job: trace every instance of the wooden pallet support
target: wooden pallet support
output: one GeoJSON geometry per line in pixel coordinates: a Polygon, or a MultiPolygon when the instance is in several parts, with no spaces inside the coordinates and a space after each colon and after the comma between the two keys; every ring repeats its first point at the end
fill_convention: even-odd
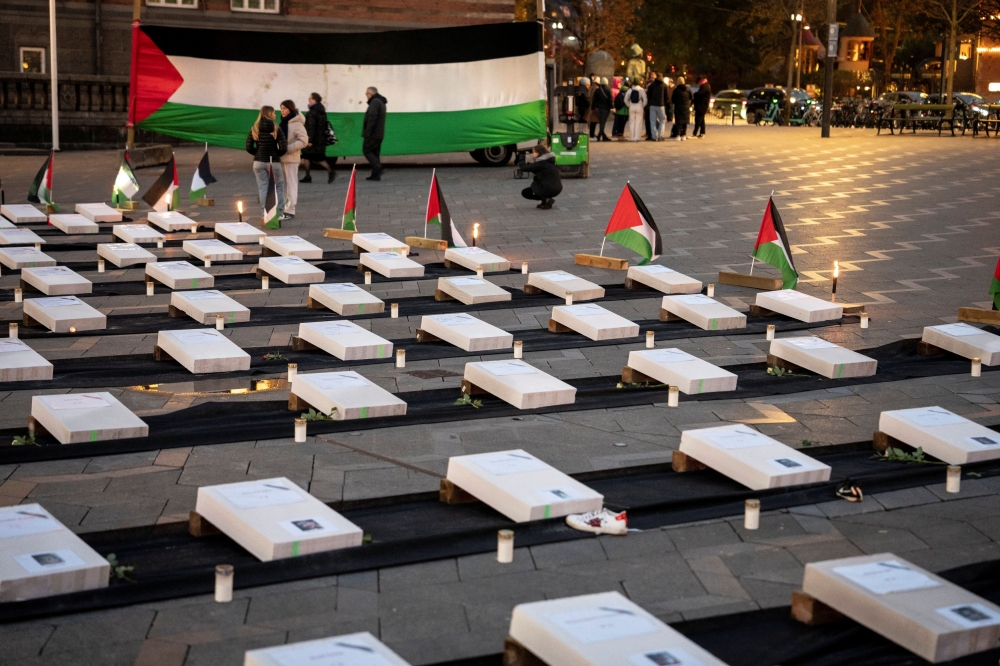
{"type": "Polygon", "coordinates": [[[916,354],[923,356],[933,356],[945,353],[945,350],[941,349],[941,348],[921,340],[916,343],[916,354]]]}
{"type": "Polygon", "coordinates": [[[448,505],[475,503],[479,500],[450,481],[446,479],[441,479],[439,490],[439,501],[448,505]]]}
{"type": "Polygon", "coordinates": [[[317,349],[316,345],[308,342],[297,336],[292,336],[291,341],[291,347],[293,351],[308,351],[317,349]]]}
{"type": "Polygon", "coordinates": [[[438,337],[433,335],[422,329],[418,328],[416,331],[416,340],[418,343],[427,342],[438,342],[442,340],[438,337]]]}
{"type": "Polygon", "coordinates": [[[333,228],[324,228],[323,232],[323,236],[327,238],[331,238],[340,240],[351,241],[353,240],[353,235],[358,232],[352,230],[348,230],[333,228]]]}
{"type": "Polygon", "coordinates": [[[546,666],[546,663],[513,638],[507,637],[504,642],[504,649],[502,662],[503,666],[546,666]]]}
{"type": "Polygon", "coordinates": [[[28,432],[35,438],[51,435],[33,416],[29,416],[28,421],[28,432]]]}
{"type": "Polygon", "coordinates": [[[307,297],[307,308],[314,309],[320,309],[318,310],[326,309],[326,307],[311,297],[307,297]]]}
{"type": "Polygon", "coordinates": [[[541,289],[535,286],[526,283],[523,288],[524,293],[529,295],[542,293],[541,289]]]}
{"type": "Polygon", "coordinates": [[[552,333],[571,333],[576,331],[550,318],[548,322],[548,331],[552,333]]]}
{"type": "Polygon", "coordinates": [[[912,448],[912,447],[882,431],[877,431],[873,432],[872,445],[873,450],[879,453],[884,453],[889,447],[907,450],[912,448]]]}
{"type": "Polygon", "coordinates": [[[264,246],[262,249],[262,255],[260,256],[266,257],[275,256],[279,256],[279,253],[271,248],[264,246]]]}
{"type": "Polygon", "coordinates": [[[656,381],[655,379],[636,370],[628,366],[622,367],[622,373],[621,377],[623,383],[651,383],[656,381]]]}
{"type": "MultiPolygon", "coordinates": [[[[405,243],[411,247],[416,247],[429,250],[444,251],[448,249],[447,241],[444,240],[413,236],[405,236],[405,243]]],[[[446,266],[450,262],[445,262],[446,266]]]]}
{"type": "Polygon", "coordinates": [[[760,317],[769,317],[778,316],[779,313],[773,311],[762,307],[755,304],[751,304],[748,311],[751,316],[760,317]]]}
{"type": "Polygon", "coordinates": [[[20,287],[22,290],[22,292],[32,292],[43,293],[38,289],[32,285],[26,282],[22,279],[20,279],[20,287]]]}
{"type": "Polygon", "coordinates": [[[197,205],[201,206],[214,207],[215,204],[214,199],[208,198],[200,198],[196,200],[197,205]]]}
{"type": "Polygon", "coordinates": [[[188,531],[191,536],[198,538],[220,534],[222,533],[218,528],[195,511],[189,511],[188,531]]]}
{"type": "Polygon", "coordinates": [[[435,289],[434,295],[435,301],[452,301],[457,300],[452,296],[444,292],[439,289],[435,289]]]}
{"type": "Polygon", "coordinates": [[[255,270],[256,278],[261,279],[265,276],[270,278],[274,278],[274,276],[265,271],[259,267],[256,267],[255,270]]]}
{"type": "Polygon", "coordinates": [[[466,380],[463,379],[461,383],[461,391],[463,395],[486,395],[488,392],[466,380]]]}
{"type": "Polygon", "coordinates": [[[172,357],[166,352],[158,346],[154,346],[153,354],[154,360],[159,362],[166,361],[174,361],[173,357],[172,357]]]}
{"type": "Polygon", "coordinates": [[[1000,311],[996,310],[988,310],[966,307],[960,307],[958,310],[958,320],[964,322],[991,324],[996,325],[1000,325],[1000,311]]]}
{"type": "Polygon", "coordinates": [[[850,304],[842,305],[844,315],[860,315],[861,313],[866,311],[866,305],[850,304]]]}
{"type": "Polygon", "coordinates": [[[22,325],[26,327],[36,327],[41,326],[41,323],[36,320],[32,317],[25,313],[22,313],[22,325]]]}
{"type": "Polygon", "coordinates": [[[801,590],[792,591],[791,608],[791,617],[796,621],[809,626],[814,626],[832,623],[845,619],[844,615],[801,590]]]}
{"type": "Polygon", "coordinates": [[[656,291],[651,287],[626,276],[624,285],[626,289],[635,290],[656,291]]]}
{"type": "Polygon", "coordinates": [[[628,270],[628,260],[614,257],[606,257],[597,255],[585,254],[576,254],[574,258],[574,264],[614,270],[628,270]]]}
{"type": "Polygon", "coordinates": [[[766,360],[768,368],[778,368],[783,370],[805,374],[809,373],[809,371],[802,367],[780,358],[771,354],[767,354],[766,360]]]}
{"type": "Polygon", "coordinates": [[[773,278],[749,275],[731,272],[719,271],[718,284],[723,284],[746,287],[770,291],[781,290],[783,283],[781,278],[773,278]]]}
{"type": "Polygon", "coordinates": [[[703,464],[679,450],[674,450],[672,454],[672,460],[671,464],[674,472],[681,473],[700,471],[707,469],[707,466],[703,464]]]}
{"type": "Polygon", "coordinates": [[[168,316],[174,318],[182,318],[186,316],[186,313],[172,305],[168,305],[168,316]]]}
{"type": "Polygon", "coordinates": [[[315,408],[307,402],[298,396],[290,392],[288,403],[288,411],[298,411],[300,412],[315,408]]]}
{"type": "Polygon", "coordinates": [[[670,312],[663,308],[661,308],[659,312],[659,320],[663,322],[676,321],[683,321],[683,318],[670,312]]]}

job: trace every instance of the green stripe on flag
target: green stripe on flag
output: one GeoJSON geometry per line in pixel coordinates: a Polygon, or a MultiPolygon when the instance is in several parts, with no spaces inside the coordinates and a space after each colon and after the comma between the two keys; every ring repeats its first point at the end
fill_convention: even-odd
{"type": "Polygon", "coordinates": [[[768,242],[758,247],[753,254],[758,260],[777,268],[781,271],[783,282],[783,289],[794,289],[797,284],[798,276],[794,269],[790,266],[784,252],[780,246],[772,242],[768,242]]]}

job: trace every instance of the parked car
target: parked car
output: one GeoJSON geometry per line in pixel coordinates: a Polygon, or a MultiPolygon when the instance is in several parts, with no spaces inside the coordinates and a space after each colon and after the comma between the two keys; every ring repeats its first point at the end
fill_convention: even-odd
{"type": "Polygon", "coordinates": [[[904,104],[915,104],[926,103],[929,94],[919,91],[897,91],[893,92],[887,92],[880,95],[877,101],[880,106],[887,106],[899,103],[904,104]]]}
{"type": "Polygon", "coordinates": [[[716,95],[712,105],[712,111],[715,116],[719,118],[731,118],[734,109],[740,117],[746,119],[747,91],[736,89],[722,90],[716,95]]]}
{"type": "MultiPolygon", "coordinates": [[[[973,93],[959,92],[960,93],[953,93],[952,101],[956,106],[956,112],[963,112],[967,110],[982,117],[989,116],[989,111],[987,107],[989,103],[984,98],[977,94],[973,93]]],[[[933,104],[938,104],[942,96],[938,94],[927,96],[926,103],[933,104]]]]}
{"type": "MultiPolygon", "coordinates": [[[[784,88],[763,87],[751,90],[747,96],[745,117],[748,123],[757,124],[765,117],[771,104],[776,102],[782,110],[785,104],[785,92],[784,88]]],[[[793,117],[801,117],[806,107],[813,100],[805,90],[793,88],[791,94],[793,117]]]]}

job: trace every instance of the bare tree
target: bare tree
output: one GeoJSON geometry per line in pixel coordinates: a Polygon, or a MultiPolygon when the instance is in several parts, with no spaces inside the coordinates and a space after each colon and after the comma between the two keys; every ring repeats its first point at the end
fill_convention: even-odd
{"type": "Polygon", "coordinates": [[[641,4],[641,0],[574,0],[572,4],[574,17],[567,27],[576,38],[581,63],[585,63],[590,54],[599,50],[607,51],[617,59],[626,54],[634,39],[633,32],[637,12],[641,4]]]}
{"type": "Polygon", "coordinates": [[[870,13],[873,25],[878,35],[877,42],[882,52],[883,64],[883,85],[887,85],[891,80],[892,70],[894,66],[896,54],[900,46],[904,31],[909,19],[917,10],[919,3],[915,0],[874,0],[870,13]]]}
{"type": "Polygon", "coordinates": [[[942,44],[944,57],[943,68],[943,74],[946,78],[945,89],[945,95],[941,103],[950,103],[953,95],[955,68],[957,61],[958,38],[960,34],[960,28],[970,20],[979,18],[980,0],[922,0],[923,12],[930,18],[943,21],[947,25],[948,31],[946,43],[942,44]]]}

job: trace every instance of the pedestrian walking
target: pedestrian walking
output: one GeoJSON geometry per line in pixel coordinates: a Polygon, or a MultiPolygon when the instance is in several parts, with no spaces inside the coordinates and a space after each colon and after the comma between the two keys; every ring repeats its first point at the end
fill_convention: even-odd
{"type": "Polygon", "coordinates": [[[555,161],[555,156],[544,143],[540,143],[533,148],[535,161],[521,166],[521,171],[534,173],[532,184],[528,187],[522,190],[522,198],[541,201],[536,208],[547,210],[551,209],[554,203],[554,199],[562,190],[561,176],[555,161]]]}
{"type": "Polygon", "coordinates": [[[363,154],[372,167],[372,174],[365,180],[379,181],[384,170],[380,161],[381,144],[384,138],[387,99],[378,93],[377,89],[373,86],[366,89],[366,96],[368,100],[368,107],[364,116],[362,133],[363,141],[363,154]]]}
{"type": "Polygon", "coordinates": [[[664,77],[664,94],[666,122],[671,123],[673,122],[673,108],[671,100],[672,94],[676,83],[668,77],[664,77]]]}
{"type": "Polygon", "coordinates": [[[628,125],[629,135],[629,141],[635,142],[641,140],[644,121],[644,110],[647,103],[647,99],[646,92],[637,82],[633,82],[632,86],[626,94],[626,103],[629,113],[628,125]]]}
{"type": "Polygon", "coordinates": [[[588,111],[587,119],[589,126],[589,136],[592,140],[597,138],[597,127],[599,123],[599,117],[598,112],[595,106],[595,98],[600,90],[600,78],[591,73],[590,80],[591,82],[588,91],[589,113],[588,111]]]}
{"type": "Polygon", "coordinates": [[[615,114],[612,132],[612,137],[618,139],[619,141],[624,140],[624,132],[629,117],[629,113],[626,101],[626,95],[630,86],[630,81],[626,78],[621,82],[620,87],[614,97],[614,104],[615,114]]]}
{"type": "Polygon", "coordinates": [[[710,106],[712,93],[710,85],[706,78],[702,77],[699,81],[699,87],[693,96],[694,120],[694,126],[692,136],[696,138],[702,138],[705,133],[705,118],[710,106]]]}
{"type": "Polygon", "coordinates": [[[300,152],[304,162],[305,174],[299,183],[311,183],[311,168],[322,168],[328,172],[328,183],[332,183],[335,178],[335,172],[333,166],[336,162],[336,157],[328,158],[326,154],[326,146],[329,145],[327,136],[328,118],[320,93],[310,93],[307,105],[308,109],[305,118],[305,125],[308,141],[307,146],[300,152]]]}
{"type": "Polygon", "coordinates": [[[582,76],[576,88],[575,101],[575,112],[580,122],[584,124],[585,128],[588,120],[590,108],[590,79],[582,76]]]}
{"type": "Polygon", "coordinates": [[[613,103],[610,89],[607,83],[607,78],[603,78],[594,93],[592,103],[593,109],[597,115],[599,132],[596,138],[599,141],[611,141],[606,133],[606,125],[613,103]]]}
{"type": "Polygon", "coordinates": [[[651,75],[651,81],[647,91],[648,105],[647,109],[651,136],[651,140],[656,141],[662,140],[666,125],[666,116],[664,108],[666,90],[663,82],[654,71],[651,75]]]}
{"type": "Polygon", "coordinates": [[[686,133],[690,115],[691,95],[690,91],[686,85],[684,77],[678,77],[677,83],[671,96],[671,102],[673,106],[674,114],[674,124],[671,131],[671,140],[681,141],[687,139],[686,133]]]}
{"type": "Polygon", "coordinates": [[[272,167],[276,185],[277,205],[281,207],[284,197],[284,173],[279,160],[285,154],[287,145],[285,136],[275,121],[275,109],[270,106],[262,106],[257,118],[247,136],[245,148],[248,153],[254,155],[253,170],[257,183],[262,213],[266,214],[265,205],[268,183],[268,171],[272,167]]]}
{"type": "Polygon", "coordinates": [[[282,219],[288,219],[293,218],[296,212],[298,189],[298,174],[301,158],[301,150],[307,147],[309,142],[304,119],[292,100],[286,100],[281,103],[280,108],[281,115],[280,128],[287,138],[286,153],[280,157],[280,161],[283,172],[285,185],[285,198],[282,219]]]}

